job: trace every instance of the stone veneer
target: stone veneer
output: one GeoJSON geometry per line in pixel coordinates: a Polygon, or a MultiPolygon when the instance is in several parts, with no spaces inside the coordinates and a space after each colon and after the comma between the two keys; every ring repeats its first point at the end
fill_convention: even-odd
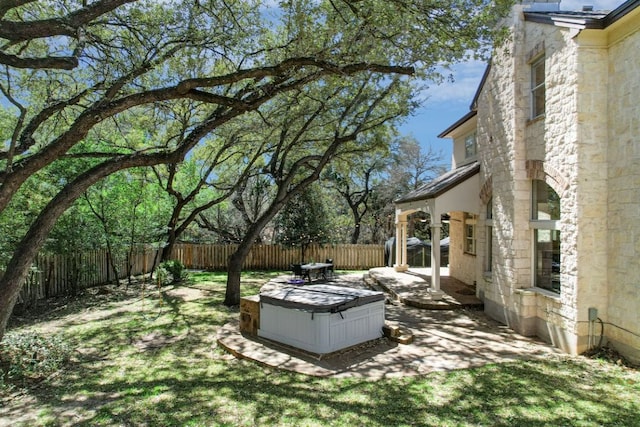
{"type": "MultiPolygon", "coordinates": [[[[450,248],[451,274],[468,283],[478,278],[478,293],[484,300],[487,313],[524,335],[538,335],[574,355],[587,349],[589,338],[588,308],[595,307],[605,326],[605,337],[632,358],[638,358],[640,314],[639,280],[640,264],[640,108],[637,101],[640,97],[640,36],[638,32],[610,34],[602,30],[586,30],[576,36],[576,31],[556,26],[523,21],[522,6],[516,6],[510,22],[514,33],[512,39],[495,52],[490,73],[479,95],[477,125],[481,183],[488,182],[493,200],[493,271],[486,275],[486,229],[483,217],[486,208],[481,201],[477,212],[482,212],[477,227],[477,257],[468,257],[456,245],[450,248]],[[530,227],[531,179],[544,179],[561,197],[561,239],[562,262],[560,295],[532,287],[532,231],[530,227]],[[546,73],[546,111],[544,117],[530,120],[530,61],[538,53],[544,53],[546,73]],[[475,273],[463,265],[469,262],[473,264],[475,273]]],[[[454,220],[462,220],[452,213],[451,242],[464,242],[463,228],[454,220]]]]}
{"type": "MultiPolygon", "coordinates": [[[[607,148],[608,210],[604,216],[608,226],[606,244],[599,243],[606,249],[608,296],[607,312],[604,318],[606,338],[618,349],[636,362],[640,362],[640,102],[640,34],[636,24],[635,32],[615,33],[617,41],[609,47],[608,88],[609,94],[607,106],[608,120],[607,148]]],[[[640,22],[640,11],[636,8],[635,20],[640,22]]]]}

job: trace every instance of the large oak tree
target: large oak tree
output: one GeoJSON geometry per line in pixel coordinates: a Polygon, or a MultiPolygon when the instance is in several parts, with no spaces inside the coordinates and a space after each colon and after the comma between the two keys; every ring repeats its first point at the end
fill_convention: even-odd
{"type": "Polygon", "coordinates": [[[304,91],[307,86],[328,78],[350,79],[363,74],[411,75],[435,80],[435,66],[465,58],[489,46],[493,26],[508,5],[509,1],[455,0],[448,1],[364,0],[296,0],[273,2],[226,0],[137,0],[0,0],[0,50],[2,106],[10,112],[10,125],[0,150],[0,222],[21,207],[14,205],[23,186],[42,171],[71,156],[88,160],[86,168],[60,184],[62,189],[50,199],[34,221],[25,226],[26,232],[14,242],[0,281],[0,340],[30,265],[59,216],[91,186],[110,174],[129,168],[180,162],[190,151],[219,128],[263,107],[292,91],[304,91]],[[177,123],[171,112],[182,103],[193,112],[190,123],[177,123]],[[101,139],[105,129],[117,129],[125,143],[112,143],[101,139]],[[143,129],[144,138],[127,138],[133,130],[143,129]],[[87,145],[86,140],[102,142],[87,145]]]}

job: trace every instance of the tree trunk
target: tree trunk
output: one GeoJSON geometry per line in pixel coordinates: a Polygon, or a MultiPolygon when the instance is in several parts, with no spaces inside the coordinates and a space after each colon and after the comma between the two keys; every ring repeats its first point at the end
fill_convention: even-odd
{"type": "Polygon", "coordinates": [[[229,257],[228,266],[228,274],[224,305],[227,306],[236,306],[240,304],[240,285],[242,268],[253,244],[253,240],[245,239],[240,244],[235,252],[229,257]]]}
{"type": "Polygon", "coordinates": [[[360,222],[357,222],[352,233],[351,238],[351,244],[357,244],[359,239],[361,229],[360,222]]]}
{"type": "Polygon", "coordinates": [[[4,273],[0,279],[0,343],[4,335],[7,324],[21,289],[25,281],[32,263],[58,219],[76,199],[80,197],[88,188],[103,178],[117,171],[138,166],[149,166],[172,160],[176,153],[158,153],[150,155],[136,155],[128,157],[121,157],[108,160],[83,173],[61,190],[45,207],[29,229],[14,251],[4,273]]]}
{"type": "Polygon", "coordinates": [[[177,240],[177,237],[173,229],[168,234],[168,236],[166,244],[163,248],[161,254],[160,262],[162,262],[170,260],[172,254],[173,248],[177,240]]]}
{"type": "Polygon", "coordinates": [[[350,209],[352,213],[355,225],[353,231],[351,235],[351,244],[357,244],[360,236],[362,219],[367,211],[365,204],[365,210],[361,213],[358,208],[359,203],[352,202],[350,199],[347,199],[350,209]]]}
{"type": "Polygon", "coordinates": [[[224,305],[229,306],[235,306],[240,304],[240,284],[242,268],[251,248],[262,230],[296,191],[288,192],[284,192],[263,214],[257,221],[250,226],[235,252],[229,257],[227,274],[228,273],[224,305]]]}
{"type": "Polygon", "coordinates": [[[11,259],[7,265],[6,270],[0,279],[0,343],[4,335],[7,324],[21,289],[27,277],[32,262],[43,245],[50,231],[60,216],[75,199],[75,197],[67,201],[55,197],[41,213],[17,247],[11,259]]]}
{"type": "Polygon", "coordinates": [[[110,239],[107,234],[106,238],[107,252],[107,261],[108,265],[107,278],[107,282],[109,282],[109,271],[113,272],[114,278],[113,282],[117,287],[119,284],[119,273],[117,264],[111,243],[110,239]]]}

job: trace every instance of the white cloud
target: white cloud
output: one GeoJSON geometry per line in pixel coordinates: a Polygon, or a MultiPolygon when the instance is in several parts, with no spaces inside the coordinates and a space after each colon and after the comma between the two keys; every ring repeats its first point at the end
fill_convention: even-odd
{"type": "Polygon", "coordinates": [[[453,81],[447,81],[439,85],[431,85],[423,94],[423,98],[427,98],[427,103],[440,102],[444,101],[454,103],[463,103],[470,104],[476,92],[486,66],[486,63],[482,61],[471,61],[456,65],[449,71],[443,71],[445,75],[451,74],[453,81]]]}

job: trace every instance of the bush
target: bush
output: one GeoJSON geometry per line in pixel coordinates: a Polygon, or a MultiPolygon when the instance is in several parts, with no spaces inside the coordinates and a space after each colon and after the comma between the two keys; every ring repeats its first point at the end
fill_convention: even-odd
{"type": "Polygon", "coordinates": [[[0,386],[17,385],[25,385],[30,382],[40,381],[63,367],[70,358],[71,348],[60,336],[43,336],[33,332],[22,332],[20,333],[8,333],[4,336],[0,352],[0,386]]]}
{"type": "Polygon", "coordinates": [[[161,284],[166,284],[179,282],[187,278],[187,273],[183,264],[178,260],[169,260],[160,264],[160,265],[156,271],[156,277],[160,280],[161,284]]]}

